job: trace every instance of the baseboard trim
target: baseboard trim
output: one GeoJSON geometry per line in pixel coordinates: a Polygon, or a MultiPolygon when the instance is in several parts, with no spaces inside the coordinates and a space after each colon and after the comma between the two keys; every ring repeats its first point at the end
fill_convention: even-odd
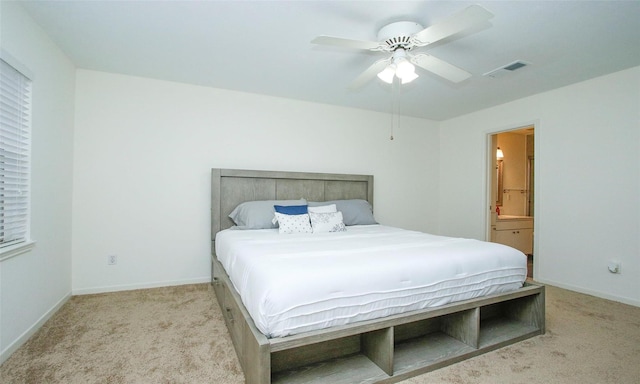
{"type": "Polygon", "coordinates": [[[631,298],[612,295],[598,291],[593,290],[583,287],[566,284],[551,280],[534,278],[534,280],[541,283],[546,284],[573,291],[597,297],[630,305],[640,307],[640,301],[631,298]]]}
{"type": "Polygon", "coordinates": [[[210,282],[210,276],[197,278],[180,280],[164,281],[145,283],[109,286],[75,289],[72,290],[72,295],[82,295],[113,292],[133,290],[155,288],[171,286],[206,283],[210,282]]]}
{"type": "Polygon", "coordinates": [[[20,336],[0,353],[0,364],[4,363],[7,359],[27,341],[36,332],[71,298],[72,294],[68,293],[51,308],[20,336]]]}

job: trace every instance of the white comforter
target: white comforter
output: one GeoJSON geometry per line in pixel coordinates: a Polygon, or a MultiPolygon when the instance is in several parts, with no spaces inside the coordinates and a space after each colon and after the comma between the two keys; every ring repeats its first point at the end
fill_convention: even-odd
{"type": "Polygon", "coordinates": [[[518,250],[499,244],[468,239],[444,237],[379,225],[349,226],[347,232],[335,233],[280,235],[277,229],[253,230],[226,229],[216,235],[216,253],[259,330],[269,337],[278,337],[447,304],[456,301],[515,290],[521,287],[526,277],[526,256],[518,250]]]}

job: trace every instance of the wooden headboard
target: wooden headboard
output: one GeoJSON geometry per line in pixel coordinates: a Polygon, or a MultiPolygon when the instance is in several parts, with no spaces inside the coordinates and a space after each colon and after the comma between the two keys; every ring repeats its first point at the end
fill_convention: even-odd
{"type": "Polygon", "coordinates": [[[211,174],[211,235],[213,241],[217,232],[235,225],[228,216],[238,204],[248,201],[267,200],[283,200],[304,198],[310,201],[323,201],[347,199],[363,199],[369,201],[373,206],[373,175],[365,175],[313,173],[247,170],[226,169],[213,168],[211,174]]]}

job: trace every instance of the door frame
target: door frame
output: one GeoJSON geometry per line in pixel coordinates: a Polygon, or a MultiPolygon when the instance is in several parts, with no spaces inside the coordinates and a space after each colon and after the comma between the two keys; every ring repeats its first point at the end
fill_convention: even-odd
{"type": "MultiPolygon", "coordinates": [[[[497,140],[493,141],[497,134],[529,128],[533,128],[534,132],[534,158],[537,157],[538,149],[538,142],[537,138],[539,126],[539,119],[526,123],[510,125],[506,127],[492,129],[485,132],[485,166],[486,170],[485,175],[486,186],[485,197],[485,241],[491,241],[492,227],[495,223],[496,216],[495,213],[495,199],[493,185],[496,180],[493,178],[495,174],[496,162],[495,156],[497,145],[497,140]]],[[[538,190],[539,185],[537,172],[534,175],[534,183],[535,187],[533,197],[535,202],[533,215],[534,219],[534,233],[535,235],[538,219],[537,215],[539,199],[536,197],[539,195],[538,190]]],[[[537,248],[537,239],[534,234],[534,252],[537,248]]]]}

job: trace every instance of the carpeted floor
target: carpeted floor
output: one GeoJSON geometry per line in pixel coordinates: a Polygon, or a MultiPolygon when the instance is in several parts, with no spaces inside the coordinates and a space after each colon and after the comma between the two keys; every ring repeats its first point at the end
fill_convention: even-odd
{"type": "MultiPolygon", "coordinates": [[[[26,343],[0,367],[0,383],[196,383],[241,384],[244,379],[213,293],[207,284],[194,285],[73,297],[26,343]]],[[[547,287],[546,334],[404,381],[405,384],[470,383],[549,384],[547,383],[640,384],[640,308],[592,297],[553,287],[547,287]]]]}

